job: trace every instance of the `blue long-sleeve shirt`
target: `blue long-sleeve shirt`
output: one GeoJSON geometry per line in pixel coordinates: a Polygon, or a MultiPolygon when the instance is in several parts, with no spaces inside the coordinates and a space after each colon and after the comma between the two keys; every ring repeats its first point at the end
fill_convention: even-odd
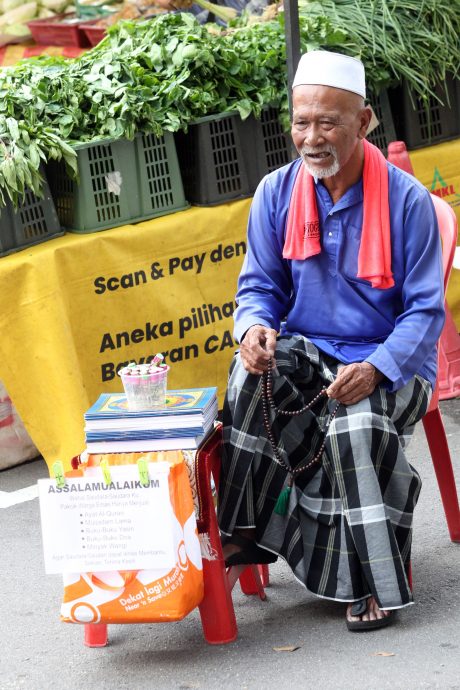
{"type": "Polygon", "coordinates": [[[321,233],[321,253],[305,260],[284,260],[282,256],[289,202],[298,167],[302,162],[298,160],[264,177],[256,191],[251,208],[248,229],[248,249],[239,279],[234,337],[239,341],[250,326],[258,323],[289,335],[300,334],[310,339],[319,349],[344,363],[368,361],[385,375],[390,390],[398,390],[418,373],[434,386],[437,367],[436,344],[444,322],[444,302],[440,236],[433,204],[427,190],[411,176],[388,163],[392,267],[395,285],[388,289],[372,288],[369,282],[356,278],[363,212],[363,193],[362,180],[355,184],[334,204],[321,180],[315,186],[321,233]]]}

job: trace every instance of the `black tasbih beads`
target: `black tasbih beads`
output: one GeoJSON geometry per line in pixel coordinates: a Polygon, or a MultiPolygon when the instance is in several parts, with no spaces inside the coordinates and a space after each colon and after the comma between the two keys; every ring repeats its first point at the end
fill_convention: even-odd
{"type": "Polygon", "coordinates": [[[291,411],[285,410],[281,410],[277,407],[272,394],[273,385],[272,370],[272,359],[270,358],[267,371],[263,373],[262,383],[263,393],[262,401],[263,405],[263,417],[264,427],[273,452],[275,461],[287,471],[289,475],[287,485],[280,494],[274,509],[277,514],[286,515],[289,499],[289,495],[296,476],[305,471],[315,464],[319,462],[325,449],[327,434],[331,423],[335,416],[340,405],[339,401],[335,406],[329,416],[324,433],[324,438],[320,447],[313,459],[306,463],[298,465],[296,468],[291,468],[289,464],[284,461],[279,451],[270,421],[270,407],[277,414],[281,416],[298,416],[312,408],[315,403],[327,394],[325,387],[308,403],[298,410],[291,411]]]}

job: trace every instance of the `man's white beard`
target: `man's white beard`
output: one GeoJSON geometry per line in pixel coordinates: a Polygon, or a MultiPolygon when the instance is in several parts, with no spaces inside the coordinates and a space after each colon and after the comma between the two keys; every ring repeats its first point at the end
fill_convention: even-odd
{"type": "Polygon", "coordinates": [[[335,147],[331,146],[327,146],[316,149],[308,149],[304,146],[300,152],[305,165],[309,173],[317,179],[321,179],[331,177],[337,174],[340,170],[340,166],[335,147]],[[331,154],[334,160],[330,166],[322,169],[312,165],[308,159],[306,154],[321,153],[323,152],[327,152],[331,154]]]}

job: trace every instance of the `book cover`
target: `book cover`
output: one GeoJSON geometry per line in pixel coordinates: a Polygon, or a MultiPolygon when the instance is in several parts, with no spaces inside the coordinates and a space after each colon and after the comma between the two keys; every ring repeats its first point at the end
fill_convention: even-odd
{"type": "Polygon", "coordinates": [[[188,450],[198,448],[206,438],[208,434],[204,434],[199,436],[184,438],[185,437],[174,438],[154,439],[121,441],[108,441],[88,442],[86,446],[88,453],[94,454],[142,452],[168,450],[188,450]]]}
{"type": "Polygon", "coordinates": [[[86,430],[86,442],[116,441],[141,440],[175,438],[187,438],[199,436],[207,433],[214,423],[216,417],[212,417],[203,424],[196,424],[190,427],[145,429],[122,429],[118,428],[114,429],[86,430]]]}
{"type": "Polygon", "coordinates": [[[206,411],[205,414],[202,413],[155,417],[121,418],[85,419],[85,432],[91,432],[112,430],[121,431],[139,430],[182,429],[187,429],[205,425],[211,419],[215,420],[218,415],[217,399],[206,411]]]}
{"type": "Polygon", "coordinates": [[[203,414],[216,398],[217,387],[201,388],[170,390],[166,394],[166,404],[164,408],[138,411],[128,410],[126,397],[124,393],[111,393],[101,394],[96,402],[84,415],[85,420],[98,419],[112,419],[150,417],[164,417],[173,416],[177,414],[184,415],[201,413],[203,414]]]}

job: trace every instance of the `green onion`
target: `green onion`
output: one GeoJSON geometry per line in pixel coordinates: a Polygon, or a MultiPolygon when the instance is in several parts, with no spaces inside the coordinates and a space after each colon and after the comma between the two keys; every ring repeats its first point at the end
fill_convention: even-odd
{"type": "Polygon", "coordinates": [[[371,89],[375,92],[405,80],[416,95],[426,102],[430,95],[438,98],[434,91],[437,85],[444,83],[448,72],[457,77],[460,69],[460,0],[299,0],[299,10],[301,22],[314,17],[327,17],[334,27],[343,30],[347,35],[346,39],[338,49],[349,54],[363,59],[371,89]]]}
{"type": "Polygon", "coordinates": [[[237,14],[237,10],[233,8],[222,6],[217,5],[207,0],[195,0],[195,3],[204,9],[209,11],[216,17],[228,23],[230,21],[236,18],[237,14]]]}

